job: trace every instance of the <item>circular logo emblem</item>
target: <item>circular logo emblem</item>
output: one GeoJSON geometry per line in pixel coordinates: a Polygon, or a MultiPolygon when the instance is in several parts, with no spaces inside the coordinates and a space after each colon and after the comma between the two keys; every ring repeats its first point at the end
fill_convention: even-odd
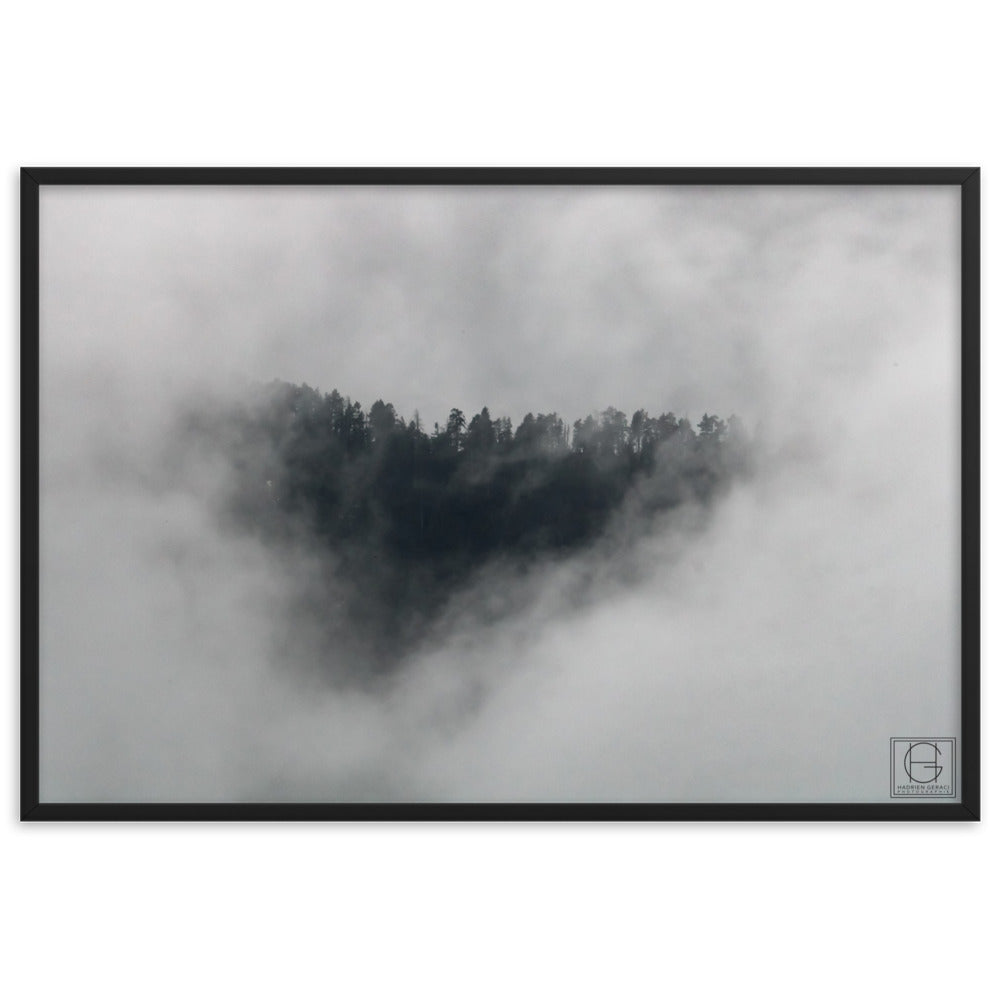
{"type": "Polygon", "coordinates": [[[943,771],[943,766],[938,762],[941,752],[936,744],[928,742],[912,743],[904,756],[903,762],[906,773],[913,782],[926,783],[936,781],[943,771]]]}

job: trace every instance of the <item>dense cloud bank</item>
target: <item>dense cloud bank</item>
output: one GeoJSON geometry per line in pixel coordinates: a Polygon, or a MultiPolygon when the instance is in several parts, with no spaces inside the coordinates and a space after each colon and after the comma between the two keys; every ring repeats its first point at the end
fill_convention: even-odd
{"type": "Polygon", "coordinates": [[[958,348],[957,195],[927,190],[460,191],[322,192],[107,191],[60,189],[42,195],[42,796],[49,800],[886,799],[889,737],[958,734],[958,348]],[[656,511],[637,535],[630,489],[572,546],[537,545],[528,564],[492,550],[471,561],[379,686],[329,683],[370,654],[370,644],[331,644],[328,614],[338,546],[316,544],[316,523],[300,515],[283,543],[241,526],[232,505],[251,467],[233,467],[234,440],[177,431],[198,401],[219,399],[218,415],[243,406],[249,381],[341,384],[365,400],[393,400],[408,426],[414,409],[447,431],[450,404],[469,413],[599,413],[615,400],[697,421],[712,406],[744,416],[754,443],[754,473],[656,511]]]}

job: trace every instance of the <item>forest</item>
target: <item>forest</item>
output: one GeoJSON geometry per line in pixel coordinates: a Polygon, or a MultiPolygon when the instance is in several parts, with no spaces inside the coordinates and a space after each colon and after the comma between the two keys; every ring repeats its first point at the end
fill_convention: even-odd
{"type": "Polygon", "coordinates": [[[507,416],[493,417],[486,406],[470,417],[453,408],[444,424],[426,428],[417,412],[408,421],[381,398],[367,408],[340,393],[277,381],[255,387],[239,405],[220,412],[189,412],[184,428],[202,444],[208,439],[223,448],[233,474],[226,512],[240,531],[256,533],[268,546],[306,545],[314,552],[330,554],[321,580],[302,601],[343,640],[343,621],[350,621],[351,641],[364,647],[365,656],[388,668],[423,635],[450,597],[490,560],[502,558],[506,566],[524,570],[540,557],[559,558],[581,550],[605,534],[615,518],[628,519],[634,536],[662,515],[686,503],[707,505],[751,466],[747,436],[738,418],[704,414],[696,426],[671,412],[654,417],[640,409],[630,416],[612,407],[568,423],[555,413],[527,413],[516,428],[507,416]]]}

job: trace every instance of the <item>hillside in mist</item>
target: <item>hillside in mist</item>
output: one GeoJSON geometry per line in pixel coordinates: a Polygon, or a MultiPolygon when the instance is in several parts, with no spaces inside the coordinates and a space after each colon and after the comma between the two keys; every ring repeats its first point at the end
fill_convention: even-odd
{"type": "Polygon", "coordinates": [[[251,534],[279,553],[306,546],[317,558],[318,571],[301,589],[298,610],[329,642],[355,649],[353,680],[364,680],[391,668],[423,638],[451,597],[492,561],[524,575],[539,559],[560,559],[595,546],[614,524],[618,543],[641,537],[659,517],[687,503],[706,507],[750,466],[747,437],[738,418],[704,414],[697,427],[671,412],[655,417],[640,409],[630,416],[612,407],[569,424],[555,413],[526,414],[516,429],[508,417],[492,418],[486,406],[467,420],[461,409],[452,409],[445,425],[426,430],[416,412],[408,422],[380,398],[368,408],[338,393],[276,381],[255,387],[240,402],[189,411],[181,440],[221,453],[231,469],[223,516],[239,531],[251,534]]]}

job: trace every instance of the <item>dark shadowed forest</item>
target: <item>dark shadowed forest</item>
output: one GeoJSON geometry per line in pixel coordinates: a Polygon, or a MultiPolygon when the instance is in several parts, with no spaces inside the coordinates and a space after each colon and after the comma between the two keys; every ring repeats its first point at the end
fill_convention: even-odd
{"type": "Polygon", "coordinates": [[[447,602],[484,565],[495,559],[517,574],[543,558],[561,558],[592,546],[616,523],[621,536],[636,541],[659,517],[686,503],[707,505],[749,467],[748,440],[738,418],[704,414],[696,426],[670,412],[654,417],[639,409],[630,416],[614,408],[567,423],[555,413],[528,413],[516,428],[507,416],[493,418],[486,407],[470,417],[453,408],[444,426],[424,427],[418,412],[407,420],[381,398],[368,408],[340,394],[276,381],[255,388],[239,406],[188,414],[185,437],[223,448],[234,477],[225,512],[240,531],[253,533],[276,549],[303,544],[319,557],[322,573],[302,589],[296,619],[355,651],[365,673],[385,673],[423,637],[447,602]]]}

